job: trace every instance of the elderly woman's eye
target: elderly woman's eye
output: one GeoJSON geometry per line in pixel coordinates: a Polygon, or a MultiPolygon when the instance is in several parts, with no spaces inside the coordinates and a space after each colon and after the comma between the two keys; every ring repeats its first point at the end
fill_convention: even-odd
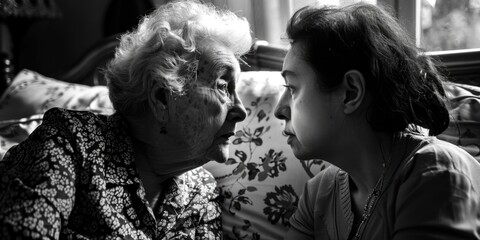
{"type": "Polygon", "coordinates": [[[226,93],[228,93],[228,83],[224,81],[219,81],[217,84],[217,89],[218,89],[223,92],[226,93]]]}

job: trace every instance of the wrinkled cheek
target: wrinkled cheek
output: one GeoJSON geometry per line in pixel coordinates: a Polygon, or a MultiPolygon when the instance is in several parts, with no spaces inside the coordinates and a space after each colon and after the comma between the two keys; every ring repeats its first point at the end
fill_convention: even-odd
{"type": "Polygon", "coordinates": [[[176,114],[177,114],[176,118],[180,123],[183,129],[181,131],[183,134],[185,144],[192,145],[200,145],[209,143],[208,141],[212,138],[218,129],[223,123],[221,116],[222,112],[221,104],[219,104],[219,99],[213,94],[202,94],[194,98],[189,99],[187,103],[183,107],[177,108],[176,114]]]}

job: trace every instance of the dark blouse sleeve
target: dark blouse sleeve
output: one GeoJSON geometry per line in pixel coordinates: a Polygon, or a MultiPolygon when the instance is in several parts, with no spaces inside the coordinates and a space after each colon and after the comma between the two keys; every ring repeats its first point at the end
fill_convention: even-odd
{"type": "Polygon", "coordinates": [[[480,239],[480,234],[480,195],[478,182],[473,179],[472,171],[476,171],[478,176],[480,169],[477,163],[466,154],[451,152],[431,151],[425,154],[418,154],[412,162],[415,163],[409,175],[399,190],[396,208],[396,220],[393,240],[422,239],[427,240],[432,239],[480,239]]]}
{"type": "MultiPolygon", "coordinates": [[[[300,198],[297,210],[292,216],[289,221],[291,226],[289,232],[295,232],[296,235],[304,235],[305,238],[313,239],[313,221],[314,223],[313,214],[313,207],[310,203],[311,199],[309,191],[308,184],[305,184],[303,193],[300,198]]],[[[288,233],[293,234],[294,233],[288,233]]]]}
{"type": "Polygon", "coordinates": [[[61,130],[50,124],[45,124],[40,126],[32,133],[28,139],[16,146],[11,148],[0,163],[0,239],[16,237],[24,239],[59,239],[62,227],[66,224],[74,203],[76,174],[74,164],[73,150],[69,140],[61,130]]]}

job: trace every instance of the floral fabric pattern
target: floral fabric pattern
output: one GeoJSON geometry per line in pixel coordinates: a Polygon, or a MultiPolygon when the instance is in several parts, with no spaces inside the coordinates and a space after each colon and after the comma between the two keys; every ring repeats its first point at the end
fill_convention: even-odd
{"type": "Polygon", "coordinates": [[[113,107],[108,96],[108,89],[104,86],[88,86],[80,84],[69,83],[46,77],[36,72],[24,69],[17,74],[13,81],[1,96],[0,101],[0,120],[14,120],[22,118],[28,118],[35,114],[42,114],[53,107],[57,107],[74,110],[86,110],[103,113],[107,115],[113,113],[113,107]]]}
{"type": "Polygon", "coordinates": [[[0,206],[0,239],[20,237],[35,239],[45,238],[60,239],[222,239],[220,215],[220,206],[217,200],[216,184],[211,174],[200,167],[177,177],[170,179],[162,198],[152,210],[145,198],[145,192],[134,166],[132,145],[125,131],[125,126],[119,116],[113,115],[108,117],[87,112],[71,111],[60,109],[53,109],[45,113],[42,125],[38,126],[25,141],[11,148],[0,162],[0,206]]]}
{"type": "Polygon", "coordinates": [[[213,173],[217,182],[223,209],[223,231],[226,239],[282,239],[289,226],[289,218],[296,211],[299,199],[306,181],[312,177],[319,171],[328,165],[320,160],[299,161],[293,154],[285,138],[281,133],[284,127],[284,122],[274,117],[274,110],[278,99],[283,90],[284,81],[279,72],[242,72],[237,88],[238,92],[247,112],[247,117],[244,121],[237,124],[237,131],[231,142],[229,159],[223,164],[213,162],[208,164],[204,167],[213,173]]]}
{"type": "MultiPolygon", "coordinates": [[[[290,224],[288,219],[296,209],[306,181],[328,166],[326,162],[317,159],[302,161],[296,159],[281,132],[284,127],[283,121],[276,119],[273,113],[278,98],[282,92],[284,81],[279,72],[256,71],[241,73],[237,88],[240,97],[246,108],[248,115],[244,121],[238,124],[236,135],[231,139],[230,157],[226,163],[210,162],[203,167],[214,175],[217,185],[218,199],[222,213],[222,231],[226,239],[282,239],[290,224]]],[[[38,126],[42,119],[42,113],[50,107],[61,107],[82,110],[93,110],[97,112],[111,111],[111,104],[107,101],[108,90],[103,86],[90,87],[73,85],[44,77],[37,73],[23,70],[15,79],[0,101],[0,130],[0,149],[5,150],[23,140],[38,126]]],[[[451,119],[450,127],[437,137],[460,146],[480,161],[480,88],[472,85],[446,84],[445,88],[449,99],[451,119]]],[[[180,221],[174,222],[165,217],[162,224],[175,229],[189,223],[180,221]]],[[[172,186],[178,185],[178,189],[185,188],[180,178],[171,181],[172,186]]],[[[163,207],[170,209],[177,209],[178,205],[169,205],[170,200],[165,200],[163,207]]],[[[200,215],[213,211],[199,210],[200,215]]],[[[212,217],[203,215],[205,222],[212,217]]],[[[190,235],[190,231],[185,231],[181,234],[190,235]]],[[[197,233],[204,230],[197,228],[197,233]]],[[[205,209],[212,208],[206,205],[205,209]]]]}

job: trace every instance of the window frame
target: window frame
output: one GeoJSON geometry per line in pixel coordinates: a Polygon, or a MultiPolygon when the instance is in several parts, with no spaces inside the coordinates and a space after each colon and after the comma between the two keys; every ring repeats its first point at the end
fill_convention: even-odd
{"type": "MultiPolygon", "coordinates": [[[[422,31],[420,19],[421,19],[421,0],[377,0],[377,2],[391,7],[396,14],[396,16],[399,20],[404,26],[407,31],[415,41],[416,46],[420,46],[421,42],[421,35],[422,31]]],[[[476,54],[468,54],[471,53],[480,51],[480,48],[469,48],[467,49],[441,50],[442,51],[430,51],[436,54],[450,56],[448,55],[460,56],[465,55],[465,57],[469,58],[474,55],[479,56],[476,54]]],[[[475,59],[468,59],[468,61],[472,61],[475,59]]]]}
{"type": "MultiPolygon", "coordinates": [[[[284,33],[284,28],[290,16],[296,7],[304,3],[307,3],[313,0],[225,0],[204,0],[220,7],[225,7],[244,16],[251,24],[254,35],[256,39],[267,41],[271,45],[277,46],[283,44],[282,38],[284,33]]],[[[421,16],[421,0],[377,0],[377,4],[389,7],[393,11],[395,15],[403,25],[406,30],[415,42],[417,46],[420,46],[421,36],[421,23],[419,20],[421,16]]],[[[462,49],[463,52],[478,51],[480,48],[473,48],[471,49],[462,49]]],[[[458,53],[459,50],[445,50],[440,52],[453,53],[458,53]]]]}
{"type": "Polygon", "coordinates": [[[395,13],[395,15],[399,20],[410,35],[415,41],[415,42],[418,47],[420,43],[421,29],[421,25],[419,21],[416,20],[420,18],[421,10],[421,1],[415,0],[377,0],[377,4],[380,4],[392,8],[395,13]]]}

